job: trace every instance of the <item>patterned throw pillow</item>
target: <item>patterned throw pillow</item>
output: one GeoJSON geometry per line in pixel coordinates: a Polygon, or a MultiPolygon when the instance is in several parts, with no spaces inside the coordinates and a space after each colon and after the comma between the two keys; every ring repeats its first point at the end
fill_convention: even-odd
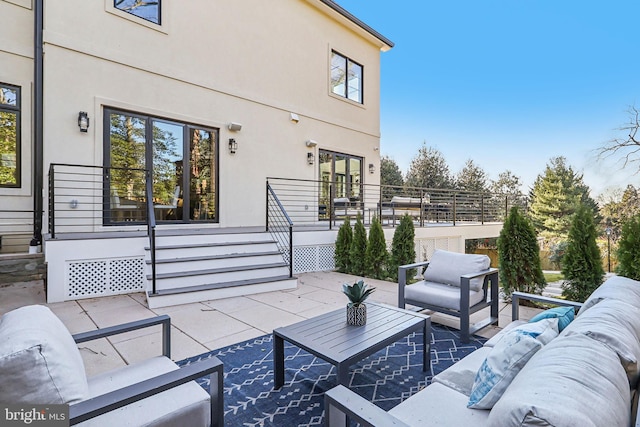
{"type": "Polygon", "coordinates": [[[467,406],[473,409],[491,409],[500,398],[511,382],[532,356],[546,344],[558,335],[558,320],[554,318],[548,318],[535,323],[526,324],[510,330],[493,348],[477,372],[467,406]]]}
{"type": "Polygon", "coordinates": [[[573,307],[554,307],[556,308],[549,309],[538,314],[528,321],[531,323],[539,321],[543,319],[554,318],[558,318],[558,329],[560,333],[574,320],[575,316],[575,311],[573,307]]]}

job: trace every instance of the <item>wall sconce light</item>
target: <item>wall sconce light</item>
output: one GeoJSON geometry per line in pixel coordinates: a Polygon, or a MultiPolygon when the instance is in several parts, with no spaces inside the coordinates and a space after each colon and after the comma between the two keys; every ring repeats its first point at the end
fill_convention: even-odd
{"type": "Polygon", "coordinates": [[[314,140],[307,140],[305,144],[306,144],[307,147],[313,147],[317,146],[317,142],[314,140]]]}
{"type": "Polygon", "coordinates": [[[238,145],[235,139],[234,138],[230,138],[229,141],[229,150],[231,154],[235,154],[237,150],[238,146],[238,145]]]}
{"type": "Polygon", "coordinates": [[[309,165],[313,165],[315,161],[315,157],[314,153],[310,152],[308,152],[307,155],[307,162],[309,165]]]}
{"type": "Polygon", "coordinates": [[[290,120],[295,123],[298,123],[300,119],[299,120],[299,115],[295,113],[291,112],[290,115],[290,120]]]}
{"type": "Polygon", "coordinates": [[[80,129],[80,132],[87,133],[90,122],[87,112],[81,111],[80,111],[78,115],[78,125],[80,129]]]}
{"type": "Polygon", "coordinates": [[[228,129],[231,131],[237,132],[241,130],[243,124],[232,122],[230,124],[229,122],[228,129]]]}
{"type": "Polygon", "coordinates": [[[370,163],[369,166],[369,170],[370,174],[374,174],[375,172],[375,165],[372,163],[370,163]]]}

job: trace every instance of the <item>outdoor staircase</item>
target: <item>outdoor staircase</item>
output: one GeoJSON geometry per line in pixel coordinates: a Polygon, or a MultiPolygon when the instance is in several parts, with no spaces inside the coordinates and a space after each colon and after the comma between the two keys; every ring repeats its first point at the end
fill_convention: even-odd
{"type": "Polygon", "coordinates": [[[145,247],[146,268],[148,284],[147,299],[150,308],[155,308],[175,305],[293,288],[297,287],[297,278],[291,277],[289,268],[271,235],[264,232],[250,232],[252,233],[160,235],[156,237],[156,292],[152,293],[151,252],[149,246],[145,247]]]}

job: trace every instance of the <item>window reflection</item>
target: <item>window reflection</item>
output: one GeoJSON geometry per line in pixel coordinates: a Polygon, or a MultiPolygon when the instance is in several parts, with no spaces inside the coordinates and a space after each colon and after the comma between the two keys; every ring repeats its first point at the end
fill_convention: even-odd
{"type": "Polygon", "coordinates": [[[19,90],[17,87],[11,87],[7,85],[0,85],[0,186],[13,187],[20,187],[20,131],[19,133],[20,119],[19,90]]]}
{"type": "Polygon", "coordinates": [[[334,94],[344,97],[362,104],[363,72],[363,66],[336,52],[332,52],[331,61],[331,87],[334,94]]]}
{"type": "Polygon", "coordinates": [[[156,1],[140,0],[114,0],[114,7],[118,9],[126,12],[151,22],[158,24],[160,24],[160,0],[156,1]]]}

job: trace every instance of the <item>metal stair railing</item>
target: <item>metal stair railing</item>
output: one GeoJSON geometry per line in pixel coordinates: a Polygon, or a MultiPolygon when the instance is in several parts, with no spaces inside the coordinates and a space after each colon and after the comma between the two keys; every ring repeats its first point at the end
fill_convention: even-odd
{"type": "Polygon", "coordinates": [[[267,180],[266,191],[266,230],[273,236],[276,241],[277,246],[289,268],[289,277],[293,277],[293,222],[267,180]]]}

